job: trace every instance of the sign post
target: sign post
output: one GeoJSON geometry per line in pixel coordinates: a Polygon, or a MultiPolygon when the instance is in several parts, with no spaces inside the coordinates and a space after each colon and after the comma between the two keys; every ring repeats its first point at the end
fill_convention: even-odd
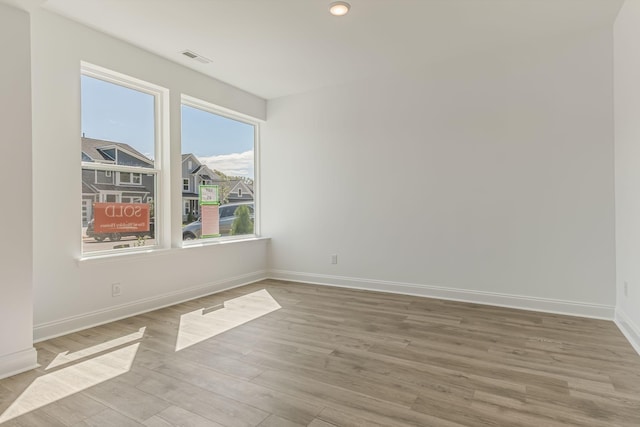
{"type": "Polygon", "coordinates": [[[201,238],[220,237],[219,226],[219,187],[216,185],[199,185],[199,201],[201,209],[201,228],[202,226],[201,238]]]}

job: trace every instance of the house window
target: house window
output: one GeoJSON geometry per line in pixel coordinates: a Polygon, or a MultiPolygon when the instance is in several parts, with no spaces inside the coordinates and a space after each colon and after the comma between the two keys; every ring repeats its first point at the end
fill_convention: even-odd
{"type": "MultiPolygon", "coordinates": [[[[241,116],[230,113],[204,101],[183,95],[182,100],[182,125],[181,146],[182,158],[193,158],[196,165],[196,171],[203,182],[215,186],[216,192],[209,188],[199,196],[197,210],[201,219],[200,228],[184,239],[193,239],[193,234],[207,238],[214,238],[228,236],[237,237],[257,234],[256,220],[257,206],[250,194],[246,192],[242,202],[236,199],[243,196],[242,190],[230,193],[240,183],[254,184],[255,176],[255,154],[258,143],[258,123],[241,116]],[[211,194],[217,194],[217,198],[211,194]]],[[[200,192],[199,186],[195,191],[200,192]]]]}
{"type": "Polygon", "coordinates": [[[126,184],[141,185],[142,183],[142,174],[140,173],[124,172],[119,172],[119,184],[121,185],[126,184]]]}
{"type": "Polygon", "coordinates": [[[103,203],[118,203],[122,202],[122,198],[120,193],[112,193],[102,192],[99,197],[99,201],[103,203]]]}
{"type": "Polygon", "coordinates": [[[190,182],[188,178],[184,178],[186,179],[183,179],[183,191],[189,191],[190,189],[190,182]]]}
{"type": "Polygon", "coordinates": [[[239,187],[237,192],[238,196],[238,197],[242,197],[242,189],[240,188],[239,187]]]}
{"type": "Polygon", "coordinates": [[[188,162],[188,168],[189,172],[191,172],[193,168],[193,163],[190,159],[188,162]]]}
{"type": "Polygon", "coordinates": [[[136,251],[160,246],[161,239],[156,212],[163,210],[153,208],[164,199],[159,188],[160,178],[165,172],[160,161],[162,154],[161,122],[168,98],[166,89],[99,67],[83,63],[81,69],[81,134],[82,206],[91,205],[91,217],[86,223],[82,238],[82,255],[87,256],[123,251],[136,251]],[[140,237],[144,239],[141,246],[140,237]]]}
{"type": "Polygon", "coordinates": [[[122,196],[122,202],[125,203],[142,203],[142,197],[140,196],[122,196]]]}

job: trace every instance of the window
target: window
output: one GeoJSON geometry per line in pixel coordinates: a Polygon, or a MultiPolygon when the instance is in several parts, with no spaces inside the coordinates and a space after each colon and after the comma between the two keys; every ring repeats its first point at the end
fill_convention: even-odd
{"type": "Polygon", "coordinates": [[[89,64],[83,64],[81,78],[81,115],[82,225],[82,255],[99,254],[158,246],[161,238],[158,232],[156,204],[163,200],[159,187],[160,177],[163,173],[161,158],[161,120],[168,92],[160,87],[89,64]]]}
{"type": "Polygon", "coordinates": [[[99,197],[99,201],[105,203],[119,203],[122,201],[121,198],[121,194],[117,193],[105,192],[101,192],[99,197]]]}
{"type": "MultiPolygon", "coordinates": [[[[211,188],[203,187],[193,188],[193,192],[198,194],[198,200],[188,199],[196,204],[193,210],[200,213],[201,221],[185,230],[183,238],[188,241],[197,238],[214,238],[224,236],[243,236],[256,234],[256,204],[252,193],[240,190],[232,192],[238,185],[247,185],[251,188],[255,183],[255,156],[258,132],[258,123],[191,97],[182,96],[182,159],[193,159],[193,164],[187,169],[183,168],[183,173],[197,173],[203,185],[211,185],[211,188]]],[[[189,213],[185,208],[183,223],[188,222],[189,213]]],[[[185,206],[189,195],[183,195],[185,206]]],[[[187,177],[183,175],[184,183],[187,177]]]]}
{"type": "Polygon", "coordinates": [[[121,185],[124,184],[131,184],[138,185],[142,184],[142,174],[140,173],[124,172],[119,172],[119,182],[121,185]]]}
{"type": "Polygon", "coordinates": [[[238,197],[242,197],[242,189],[240,188],[239,187],[237,192],[238,196],[238,197]]]}
{"type": "Polygon", "coordinates": [[[122,202],[125,203],[142,203],[142,197],[140,196],[122,196],[122,202]]]}
{"type": "Polygon", "coordinates": [[[189,191],[190,189],[190,182],[188,178],[184,178],[186,179],[183,179],[183,191],[189,191]]]}

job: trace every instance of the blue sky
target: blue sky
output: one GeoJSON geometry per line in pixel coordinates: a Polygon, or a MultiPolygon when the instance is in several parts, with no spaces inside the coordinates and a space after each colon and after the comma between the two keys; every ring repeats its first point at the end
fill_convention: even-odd
{"type": "MultiPolygon", "coordinates": [[[[126,143],[147,156],[153,159],[154,131],[154,98],[150,95],[86,76],[82,76],[82,131],[86,137],[126,143]]],[[[182,110],[182,153],[193,153],[204,163],[229,175],[254,177],[253,162],[254,126],[183,105],[182,110]]]]}

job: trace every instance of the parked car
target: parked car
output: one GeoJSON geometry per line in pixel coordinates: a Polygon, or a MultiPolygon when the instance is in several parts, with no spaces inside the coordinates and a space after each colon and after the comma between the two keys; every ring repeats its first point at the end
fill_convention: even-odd
{"type": "MultiPolygon", "coordinates": [[[[233,203],[219,206],[219,233],[223,236],[230,235],[233,222],[235,218],[235,212],[238,207],[244,205],[248,206],[251,220],[254,221],[255,216],[254,209],[254,204],[246,202],[244,203],[233,203]]],[[[199,218],[195,221],[187,224],[183,227],[183,240],[189,240],[200,239],[202,232],[202,227],[201,218],[199,218]]]]}
{"type": "Polygon", "coordinates": [[[94,228],[94,219],[91,219],[88,223],[86,233],[87,237],[93,237],[96,241],[101,242],[108,238],[109,240],[114,241],[119,241],[122,237],[131,236],[141,237],[148,236],[153,239],[154,235],[154,223],[152,220],[149,225],[150,227],[149,231],[143,232],[138,231],[132,232],[101,233],[95,233],[94,228]]]}

